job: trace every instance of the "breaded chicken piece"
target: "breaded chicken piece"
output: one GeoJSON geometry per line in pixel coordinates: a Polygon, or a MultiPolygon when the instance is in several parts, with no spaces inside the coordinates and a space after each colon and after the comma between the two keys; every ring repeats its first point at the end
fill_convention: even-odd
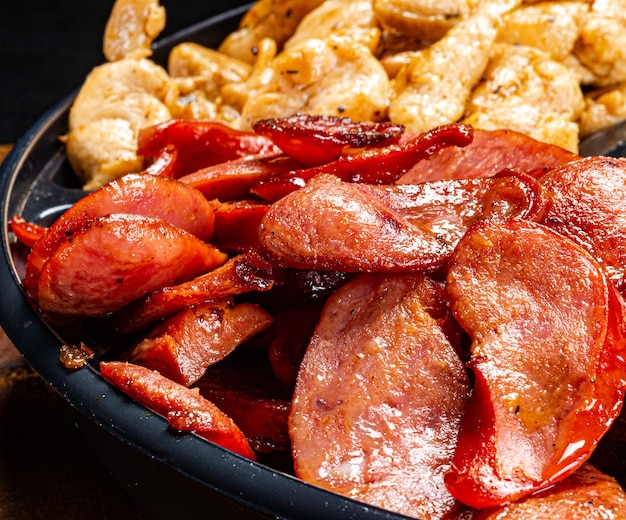
{"type": "Polygon", "coordinates": [[[497,41],[504,43],[528,45],[547,52],[555,60],[562,61],[571,53],[578,38],[586,15],[589,11],[589,3],[582,1],[550,1],[548,2],[541,2],[531,6],[522,6],[504,15],[502,27],[499,32],[497,41]]]}
{"type": "Polygon", "coordinates": [[[559,145],[569,150],[576,152],[578,148],[578,127],[575,122],[583,111],[584,103],[582,91],[574,75],[563,64],[551,59],[549,55],[533,47],[505,44],[495,44],[483,79],[473,92],[467,105],[465,122],[479,128],[492,130],[506,128],[516,130],[531,136],[541,141],[559,145]]]}
{"type": "Polygon", "coordinates": [[[241,84],[247,80],[251,73],[253,67],[248,63],[195,43],[183,43],[174,47],[170,53],[168,63],[168,71],[178,88],[180,95],[170,106],[173,118],[192,119],[207,119],[219,121],[231,124],[239,118],[239,111],[223,101],[222,90],[225,86],[232,84],[241,84]]]}
{"type": "Polygon", "coordinates": [[[592,3],[592,10],[587,15],[575,46],[573,52],[577,59],[594,74],[593,86],[602,87],[614,85],[626,80],[626,0],[599,0],[592,3]]]}
{"type": "Polygon", "coordinates": [[[585,107],[578,121],[581,139],[587,137],[596,132],[609,127],[622,121],[626,120],[626,83],[622,83],[612,88],[602,89],[585,94],[585,107]]]}
{"type": "Polygon", "coordinates": [[[432,42],[439,40],[458,22],[468,17],[479,0],[374,0],[373,4],[375,13],[378,19],[385,28],[390,31],[432,42]]]}

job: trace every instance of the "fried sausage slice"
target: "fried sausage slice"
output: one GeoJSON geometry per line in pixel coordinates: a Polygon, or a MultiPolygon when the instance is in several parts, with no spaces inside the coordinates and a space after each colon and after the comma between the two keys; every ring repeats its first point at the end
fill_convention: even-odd
{"type": "Polygon", "coordinates": [[[336,160],[347,151],[357,148],[380,147],[397,142],[404,131],[404,127],[387,122],[355,121],[339,116],[296,114],[289,117],[264,119],[253,123],[253,130],[257,133],[268,137],[286,154],[304,164],[313,165],[323,164],[336,160]]]}
{"type": "Polygon", "coordinates": [[[260,258],[253,251],[230,259],[218,267],[180,284],[163,286],[124,308],[114,317],[119,334],[127,334],[141,329],[164,318],[171,316],[186,308],[197,305],[209,300],[214,301],[252,291],[267,291],[278,281],[283,279],[282,272],[260,258]]]}
{"type": "Polygon", "coordinates": [[[399,186],[377,186],[342,182],[333,176],[323,175],[312,179],[307,186],[285,197],[273,205],[264,216],[259,231],[259,251],[282,267],[350,272],[411,271],[439,266],[445,261],[469,225],[477,220],[488,217],[527,217],[538,210],[540,194],[532,179],[511,178],[470,180],[399,186]]]}
{"type": "Polygon", "coordinates": [[[475,375],[475,385],[463,420],[451,469],[446,476],[446,486],[459,501],[476,508],[494,507],[515,500],[548,486],[568,476],[586,460],[621,410],[626,382],[626,360],[625,311],[623,301],[596,261],[575,243],[540,224],[521,220],[484,221],[473,226],[461,240],[450,260],[447,285],[451,309],[472,339],[470,367],[475,375]]]}
{"type": "Polygon", "coordinates": [[[160,218],[204,240],[209,240],[213,234],[214,218],[213,207],[200,192],[187,185],[167,178],[151,175],[131,173],[115,180],[81,199],[61,215],[34,246],[28,258],[25,270],[24,285],[32,296],[36,298],[39,276],[44,265],[57,248],[92,219],[114,213],[135,214],[160,218]]]}
{"type": "Polygon", "coordinates": [[[199,379],[210,365],[221,360],[233,351],[238,345],[266,328],[272,321],[271,317],[257,305],[244,302],[234,306],[229,298],[216,302],[208,302],[185,309],[157,326],[135,346],[131,354],[130,361],[155,370],[172,380],[189,387],[199,379]]]}
{"type": "Polygon", "coordinates": [[[55,315],[94,317],[103,316],[154,290],[188,280],[220,265],[226,261],[226,255],[198,238],[160,219],[126,214],[113,214],[91,220],[83,229],[68,238],[57,249],[45,265],[39,278],[38,303],[43,312],[55,315]]]}
{"type": "Polygon", "coordinates": [[[296,386],[290,418],[290,429],[296,473],[305,481],[389,510],[425,519],[442,518],[458,511],[459,504],[446,492],[442,476],[449,467],[469,389],[468,377],[462,363],[440,326],[447,310],[441,287],[422,275],[377,275],[363,274],[351,280],[330,297],[303,359],[296,386]]]}
{"type": "Polygon", "coordinates": [[[427,161],[420,161],[398,180],[399,184],[410,184],[448,179],[461,179],[491,177],[505,170],[513,170],[524,173],[528,173],[558,167],[580,158],[576,154],[556,145],[540,142],[522,133],[511,130],[494,130],[474,129],[474,140],[464,147],[453,146],[440,149],[427,161]]]}
{"type": "Polygon", "coordinates": [[[603,520],[609,518],[626,518],[626,494],[617,482],[612,478],[586,463],[566,479],[543,491],[504,506],[479,512],[471,517],[471,520],[519,520],[540,519],[597,520],[603,520]]]}
{"type": "Polygon", "coordinates": [[[197,391],[171,381],[157,372],[135,364],[118,361],[100,363],[101,374],[103,378],[128,395],[168,420],[170,428],[181,431],[193,431],[200,436],[236,453],[253,460],[257,459],[244,434],[232,420],[210,401],[200,395],[197,391]]]}
{"type": "Polygon", "coordinates": [[[546,190],[550,203],[543,223],[577,242],[603,263],[611,279],[623,296],[626,295],[626,158],[590,157],[569,163],[547,173],[538,179],[546,190]]]}

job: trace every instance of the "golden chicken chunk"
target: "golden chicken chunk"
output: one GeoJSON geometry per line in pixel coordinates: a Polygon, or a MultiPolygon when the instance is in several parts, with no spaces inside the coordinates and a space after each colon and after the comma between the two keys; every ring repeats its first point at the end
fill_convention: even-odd
{"type": "Polygon", "coordinates": [[[371,0],[327,0],[318,7],[306,15],[300,23],[294,34],[285,44],[284,48],[288,49],[312,38],[323,39],[332,34],[345,35],[349,36],[375,52],[380,40],[380,27],[373,10],[371,0]]]}
{"type": "Polygon", "coordinates": [[[522,132],[540,141],[558,145],[575,152],[578,148],[578,127],[575,122],[585,106],[582,91],[575,77],[565,65],[551,59],[549,55],[533,47],[505,44],[494,44],[489,65],[485,71],[484,78],[474,90],[467,105],[465,122],[478,128],[491,130],[507,128],[522,132]]]}
{"type": "Polygon", "coordinates": [[[552,1],[550,2],[541,2],[531,6],[523,6],[504,15],[503,24],[498,35],[498,41],[504,43],[529,45],[549,53],[554,60],[562,61],[571,53],[578,38],[585,16],[589,9],[588,3],[579,1],[552,1]]]}
{"type": "Polygon", "coordinates": [[[599,87],[610,86],[626,80],[626,2],[618,0],[605,0],[592,3],[592,12],[588,14],[582,28],[573,52],[577,59],[594,74],[593,85],[599,87]]]}
{"type": "Polygon", "coordinates": [[[466,103],[474,86],[478,83],[489,60],[490,51],[497,34],[497,19],[487,15],[476,15],[458,23],[440,40],[424,50],[413,53],[410,61],[397,75],[392,81],[392,96],[389,108],[389,118],[393,123],[405,125],[408,130],[415,132],[423,132],[440,125],[458,121],[464,114],[466,103]]]}
{"type": "Polygon", "coordinates": [[[243,17],[238,30],[228,35],[219,47],[219,51],[252,64],[255,60],[258,43],[265,38],[272,38],[280,49],[285,41],[292,36],[304,16],[323,3],[324,0],[258,0],[243,17]]]}
{"type": "Polygon", "coordinates": [[[385,28],[391,31],[418,38],[428,41],[435,41],[441,38],[457,23],[468,16],[479,0],[374,0],[373,4],[375,14],[385,28]]]}
{"type": "Polygon", "coordinates": [[[180,95],[170,107],[173,117],[187,119],[209,119],[230,123],[238,119],[240,111],[223,102],[222,90],[226,85],[235,84],[242,84],[250,75],[252,66],[248,63],[195,43],[183,43],[174,47],[170,53],[168,63],[168,70],[179,91],[180,95]]]}
{"type": "Polygon", "coordinates": [[[389,80],[381,64],[367,48],[348,36],[331,35],[326,39],[309,39],[284,51],[268,63],[265,69],[254,76],[254,81],[247,82],[248,97],[242,112],[242,128],[249,128],[255,120],[276,117],[284,117],[299,113],[326,115],[341,115],[358,121],[379,120],[386,118],[389,95],[389,80]]]}
{"type": "Polygon", "coordinates": [[[578,121],[580,132],[580,139],[584,138],[598,131],[609,127],[622,121],[626,120],[626,83],[622,83],[614,88],[606,89],[588,93],[585,97],[585,107],[578,121]]]}
{"type": "Polygon", "coordinates": [[[115,61],[125,58],[145,58],[152,54],[151,45],[153,41],[165,27],[166,14],[164,8],[160,6],[158,0],[116,0],[106,25],[104,34],[103,45],[104,55],[108,61],[115,61]]]}
{"type": "Polygon", "coordinates": [[[148,59],[123,59],[95,67],[87,78],[75,100],[69,114],[69,131],[66,137],[66,146],[68,158],[74,169],[83,182],[85,189],[94,189],[127,172],[138,171],[142,168],[142,160],[136,156],[138,132],[140,128],[172,119],[166,100],[175,98],[177,94],[175,87],[164,69],[148,59]]]}

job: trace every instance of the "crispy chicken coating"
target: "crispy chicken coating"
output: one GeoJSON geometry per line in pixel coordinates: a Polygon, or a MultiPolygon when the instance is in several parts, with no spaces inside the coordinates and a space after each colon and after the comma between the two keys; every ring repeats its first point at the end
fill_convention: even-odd
{"type": "Polygon", "coordinates": [[[286,42],[284,48],[288,49],[312,38],[323,39],[332,34],[349,36],[369,48],[372,52],[376,51],[380,38],[380,26],[374,14],[371,0],[327,0],[305,16],[291,38],[286,42]]]}
{"type": "Polygon", "coordinates": [[[626,120],[626,83],[623,83],[613,88],[601,89],[590,92],[585,95],[585,107],[578,121],[580,132],[580,138],[584,138],[598,131],[609,127],[622,121],[626,120]]]}
{"type": "Polygon", "coordinates": [[[531,6],[522,6],[504,15],[503,24],[498,35],[498,41],[503,43],[518,44],[533,46],[550,54],[553,59],[562,61],[571,53],[578,38],[585,16],[589,9],[588,3],[579,1],[553,1],[549,2],[541,2],[531,6]]]}
{"type": "Polygon", "coordinates": [[[611,86],[626,80],[626,0],[600,0],[593,3],[591,12],[587,14],[573,53],[580,62],[592,72],[594,76],[593,85],[597,87],[611,86]]]}
{"type": "Polygon", "coordinates": [[[478,0],[373,0],[374,12],[384,27],[391,31],[429,41],[436,41],[443,37],[453,26],[461,20],[468,17],[478,0]]]}
{"type": "Polygon", "coordinates": [[[231,124],[239,118],[239,111],[225,102],[222,93],[224,87],[233,84],[241,84],[247,80],[252,70],[252,66],[248,63],[194,43],[182,43],[173,48],[169,55],[168,68],[170,75],[177,86],[180,94],[170,106],[173,117],[187,119],[205,119],[216,120],[231,124]]]}
{"type": "Polygon", "coordinates": [[[392,122],[405,125],[409,131],[424,132],[436,126],[457,121],[463,116],[466,103],[474,86],[478,83],[488,62],[490,51],[497,34],[497,20],[493,17],[481,14],[469,18],[458,23],[440,40],[424,50],[413,53],[409,63],[397,75],[392,82],[392,96],[389,108],[389,117],[392,122]]]}

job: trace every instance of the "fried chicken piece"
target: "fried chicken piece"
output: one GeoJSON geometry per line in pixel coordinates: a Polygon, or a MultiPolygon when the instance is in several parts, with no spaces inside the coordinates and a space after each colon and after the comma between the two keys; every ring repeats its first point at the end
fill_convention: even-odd
{"type": "Polygon", "coordinates": [[[147,59],[123,59],[118,61],[106,63],[93,69],[87,78],[75,100],[69,115],[69,131],[65,138],[68,159],[87,190],[94,189],[125,173],[140,171],[143,167],[143,160],[136,155],[138,132],[140,128],[172,119],[166,100],[177,97],[176,89],[164,69],[147,59]]]}
{"type": "Polygon", "coordinates": [[[385,28],[391,31],[429,41],[436,41],[443,37],[453,26],[461,20],[467,18],[478,1],[476,0],[374,0],[373,4],[375,14],[385,28]]]}
{"type": "Polygon", "coordinates": [[[238,120],[240,114],[238,109],[229,105],[222,96],[222,89],[226,86],[232,84],[240,84],[246,81],[253,67],[248,63],[195,43],[186,42],[175,46],[170,53],[168,61],[168,72],[177,86],[180,94],[170,106],[173,117],[185,119],[201,119],[219,121],[230,124],[238,120]]]}
{"type": "Polygon", "coordinates": [[[279,48],[291,37],[305,15],[323,3],[323,0],[258,0],[243,17],[240,23],[239,29],[228,35],[217,50],[228,55],[250,63],[255,61],[259,42],[265,38],[271,38],[276,42],[279,48]]]}
{"type": "Polygon", "coordinates": [[[479,128],[491,130],[507,128],[524,133],[541,141],[559,145],[576,153],[578,146],[578,127],[575,122],[583,110],[584,102],[582,91],[574,75],[562,64],[553,60],[546,53],[531,47],[506,44],[494,44],[489,65],[485,71],[484,78],[474,90],[467,105],[464,122],[479,128]]]}
{"type": "Polygon", "coordinates": [[[284,48],[289,49],[309,39],[315,38],[324,39],[333,34],[350,36],[368,48],[374,53],[380,40],[380,27],[373,10],[371,0],[326,0],[325,2],[305,16],[298,26],[294,34],[285,44],[284,48]]]}
{"type": "Polygon", "coordinates": [[[594,74],[595,78],[592,84],[597,87],[611,86],[626,80],[626,0],[600,0],[592,3],[592,10],[586,17],[580,35],[573,52],[577,59],[594,74]]]}
{"type": "Polygon", "coordinates": [[[481,14],[469,18],[458,23],[440,40],[424,50],[413,53],[409,62],[392,81],[392,96],[389,108],[389,117],[392,122],[405,125],[409,131],[422,132],[441,125],[457,121],[463,116],[466,103],[474,86],[478,83],[489,60],[490,51],[498,30],[496,18],[481,14]]]}
{"type": "Polygon", "coordinates": [[[106,25],[103,40],[103,51],[107,61],[115,61],[125,58],[133,58],[138,59],[147,57],[152,54],[151,45],[153,41],[165,27],[166,14],[164,8],[160,6],[158,0],[116,0],[106,25]]]}
{"type": "Polygon", "coordinates": [[[601,89],[587,93],[585,96],[585,107],[578,121],[581,139],[587,137],[596,132],[609,127],[622,121],[626,120],[626,81],[613,88],[601,89]]]}
{"type": "Polygon", "coordinates": [[[330,35],[326,40],[310,39],[287,49],[268,62],[262,70],[258,70],[245,85],[247,99],[242,110],[242,129],[249,128],[254,121],[269,118],[284,117],[299,113],[319,115],[339,115],[359,121],[376,121],[385,119],[389,96],[389,80],[383,67],[367,48],[348,36],[330,35]]]}
{"type": "Polygon", "coordinates": [[[498,41],[504,43],[528,45],[542,50],[558,61],[564,60],[572,51],[580,33],[584,17],[589,9],[587,2],[573,1],[552,1],[550,2],[541,2],[531,6],[522,6],[504,15],[503,24],[498,35],[498,41]]]}

